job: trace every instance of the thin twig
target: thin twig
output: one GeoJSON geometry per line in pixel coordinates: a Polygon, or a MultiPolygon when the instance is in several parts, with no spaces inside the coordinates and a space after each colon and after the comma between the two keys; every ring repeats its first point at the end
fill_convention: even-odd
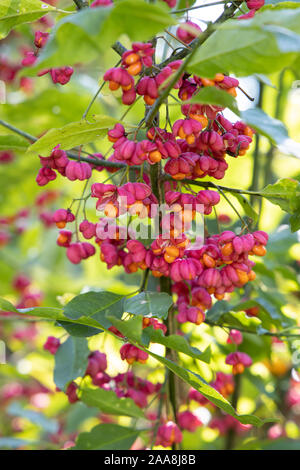
{"type": "Polygon", "coordinates": [[[81,9],[89,7],[89,4],[87,0],[73,0],[78,10],[82,10],[81,9]]]}
{"type": "Polygon", "coordinates": [[[236,214],[241,221],[243,225],[244,226],[248,227],[247,223],[244,220],[238,211],[235,207],[231,202],[224,192],[219,186],[212,182],[213,186],[219,191],[230,206],[236,214]]]}
{"type": "MultiPolygon", "coordinates": [[[[214,23],[209,23],[207,29],[202,33],[201,37],[203,37],[203,42],[215,31],[216,25],[221,24],[228,19],[233,17],[237,9],[237,5],[242,4],[242,0],[239,0],[229,6],[225,6],[223,13],[220,16],[214,23]]],[[[185,57],[192,52],[188,48],[184,48],[175,54],[173,54],[167,59],[160,64],[159,67],[161,69],[163,68],[171,62],[177,60],[185,58],[185,57]]],[[[199,44],[198,42],[199,38],[198,38],[193,41],[189,45],[192,49],[197,48],[199,44]]]]}
{"type": "Polygon", "coordinates": [[[182,9],[177,10],[170,12],[173,14],[179,14],[194,10],[207,7],[211,7],[212,6],[226,4],[231,2],[227,0],[228,1],[221,0],[223,1],[218,1],[207,4],[202,4],[197,6],[189,7],[182,9]]]}
{"type": "MultiPolygon", "coordinates": [[[[244,189],[232,188],[224,186],[217,185],[219,189],[220,189],[224,191],[233,193],[253,195],[263,197],[265,196],[260,192],[258,191],[252,191],[244,189]]],[[[179,181],[184,184],[185,184],[197,186],[205,188],[216,188],[216,187],[215,183],[208,181],[202,181],[186,179],[183,179],[179,181]]],[[[178,182],[177,180],[173,179],[170,175],[164,174],[163,174],[161,178],[161,181],[169,181],[178,182]]],[[[275,193],[274,197],[278,196],[279,197],[280,195],[275,193]]]]}
{"type": "Polygon", "coordinates": [[[97,91],[90,102],[82,117],[82,119],[85,119],[88,113],[96,99],[102,90],[106,82],[104,81],[98,89],[97,91]]]}
{"type": "MultiPolygon", "coordinates": [[[[300,338],[300,334],[293,333],[275,332],[266,331],[258,334],[261,336],[268,336],[280,338],[300,338]]],[[[210,326],[222,328],[222,329],[227,328],[232,329],[232,325],[229,325],[221,323],[217,323],[209,320],[210,319],[205,319],[204,323],[205,323],[210,326]]],[[[244,333],[257,335],[258,333],[259,332],[253,330],[249,330],[245,328],[234,326],[234,329],[244,333]]]]}

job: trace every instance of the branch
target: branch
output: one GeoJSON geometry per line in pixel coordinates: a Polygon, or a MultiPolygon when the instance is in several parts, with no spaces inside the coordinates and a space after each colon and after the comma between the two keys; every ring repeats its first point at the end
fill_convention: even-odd
{"type": "MultiPolygon", "coordinates": [[[[234,329],[244,333],[254,334],[257,335],[257,331],[249,330],[245,328],[241,328],[236,326],[229,325],[221,323],[217,323],[207,319],[203,322],[210,326],[222,328],[234,329]]],[[[300,338],[300,334],[293,333],[273,332],[268,331],[258,334],[261,336],[268,336],[280,338],[300,338]]]]}
{"type": "MultiPolygon", "coordinates": [[[[242,375],[238,374],[234,376],[234,390],[231,403],[232,407],[236,410],[241,389],[241,376],[242,375]]],[[[225,442],[225,450],[233,450],[235,441],[236,433],[235,429],[231,427],[228,431],[225,442]]]]}
{"type": "MultiPolygon", "coordinates": [[[[215,189],[217,188],[223,191],[240,194],[254,195],[262,197],[264,197],[265,196],[258,191],[253,191],[235,188],[225,187],[227,186],[216,185],[215,183],[208,181],[202,181],[186,179],[181,179],[183,180],[179,180],[179,182],[188,185],[197,186],[205,188],[211,188],[215,189]]],[[[170,181],[177,182],[178,184],[178,180],[173,179],[170,175],[164,174],[163,173],[161,180],[162,181],[170,181]]]]}
{"type": "Polygon", "coordinates": [[[3,120],[0,120],[0,125],[7,128],[21,136],[25,138],[31,142],[34,142],[38,140],[37,138],[26,132],[19,129],[3,120]]]}
{"type": "Polygon", "coordinates": [[[82,119],[85,119],[91,108],[93,104],[102,90],[106,83],[104,80],[103,82],[99,87],[96,92],[89,104],[84,113],[82,117],[82,119]]]}
{"type": "Polygon", "coordinates": [[[85,8],[89,7],[89,4],[87,0],[73,0],[76,5],[77,9],[80,10],[84,8],[85,8]]]}
{"type": "Polygon", "coordinates": [[[204,33],[202,33],[194,42],[194,49],[184,49],[184,51],[187,51],[187,58],[172,77],[167,86],[163,91],[159,97],[151,107],[148,112],[145,119],[145,123],[149,128],[151,126],[154,119],[158,112],[161,105],[166,99],[176,83],[180,78],[184,72],[189,62],[190,62],[197,50],[197,47],[201,45],[210,35],[213,31],[213,30],[210,24],[204,33]]]}
{"type": "MultiPolygon", "coordinates": [[[[256,133],[255,140],[255,148],[253,154],[253,163],[252,180],[250,190],[256,191],[259,186],[260,175],[261,171],[261,166],[260,141],[260,135],[256,133]]],[[[261,83],[259,83],[258,101],[257,106],[258,108],[262,109],[263,99],[264,85],[261,83]]],[[[251,195],[250,200],[251,205],[255,205],[256,199],[255,195],[251,195]]]]}
{"type": "Polygon", "coordinates": [[[194,10],[213,6],[218,5],[229,3],[232,3],[230,2],[231,1],[221,0],[206,4],[204,4],[200,5],[186,8],[173,11],[172,10],[172,14],[179,14],[194,10]]]}
{"type": "Polygon", "coordinates": [[[119,54],[120,56],[124,55],[122,54],[128,50],[118,41],[117,41],[111,46],[113,50],[119,54]]]}

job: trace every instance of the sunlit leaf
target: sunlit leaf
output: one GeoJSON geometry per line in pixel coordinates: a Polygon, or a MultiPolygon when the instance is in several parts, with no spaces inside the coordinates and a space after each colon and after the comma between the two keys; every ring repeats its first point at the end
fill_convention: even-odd
{"type": "Polygon", "coordinates": [[[144,414],[140,408],[134,403],[132,399],[128,398],[119,398],[113,391],[105,390],[101,388],[96,389],[92,389],[84,388],[80,395],[80,399],[87,405],[93,407],[97,407],[101,412],[114,415],[129,416],[137,418],[143,418],[144,414]]]}
{"type": "Polygon", "coordinates": [[[299,181],[289,178],[283,178],[272,184],[269,185],[259,192],[266,198],[271,202],[279,206],[285,211],[291,214],[296,213],[300,208],[300,185],[299,181]]]}
{"type": "Polygon", "coordinates": [[[136,438],[138,437],[139,431],[135,429],[128,428],[112,423],[103,423],[105,424],[100,424],[95,427],[89,432],[84,432],[79,435],[76,441],[76,446],[72,449],[77,450],[129,450],[136,438]]]}
{"type": "Polygon", "coordinates": [[[249,109],[241,113],[242,119],[248,124],[259,132],[259,134],[263,135],[266,137],[284,153],[292,155],[300,159],[300,144],[296,142],[289,138],[288,131],[284,124],[280,120],[272,118],[259,108],[249,108],[249,109]]]}
{"type": "Polygon", "coordinates": [[[29,153],[40,154],[47,156],[56,145],[60,145],[63,150],[67,150],[79,145],[86,144],[97,139],[101,139],[106,135],[109,128],[113,127],[118,120],[108,116],[95,116],[92,123],[85,120],[71,123],[59,129],[52,129],[50,130],[36,142],[29,147],[27,151],[29,153]]]}
{"type": "Polygon", "coordinates": [[[185,354],[193,358],[209,363],[211,358],[211,350],[209,346],[203,353],[197,348],[190,346],[187,340],[183,336],[177,335],[164,335],[161,329],[156,330],[150,327],[144,329],[142,334],[143,344],[148,347],[150,341],[154,343],[158,343],[163,345],[168,348],[185,354]]]}
{"type": "Polygon", "coordinates": [[[39,0],[1,0],[0,7],[0,39],[4,38],[10,31],[12,29],[18,25],[34,21],[40,18],[49,12],[57,10],[54,7],[50,5],[39,0]]]}
{"type": "Polygon", "coordinates": [[[123,308],[123,296],[118,294],[102,291],[104,292],[90,292],[74,297],[64,308],[64,314],[69,318],[73,320],[79,319],[82,317],[87,317],[95,321],[106,328],[110,327],[110,323],[107,319],[107,316],[115,315],[117,318],[121,318],[124,311],[123,308]]]}

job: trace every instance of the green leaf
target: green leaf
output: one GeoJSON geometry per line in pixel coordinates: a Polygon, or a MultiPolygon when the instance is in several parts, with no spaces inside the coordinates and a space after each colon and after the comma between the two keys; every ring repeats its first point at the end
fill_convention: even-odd
{"type": "Polygon", "coordinates": [[[292,233],[293,232],[298,232],[296,231],[300,230],[300,214],[294,214],[290,217],[289,221],[292,233]]]}
{"type": "Polygon", "coordinates": [[[203,352],[197,348],[190,346],[187,340],[182,336],[174,334],[174,335],[165,336],[160,328],[156,330],[151,326],[144,329],[142,335],[142,341],[144,345],[148,347],[150,342],[162,344],[166,347],[189,356],[207,363],[210,363],[211,355],[211,351],[210,346],[203,352]]]}
{"type": "Polygon", "coordinates": [[[272,203],[281,207],[281,209],[291,214],[297,213],[300,208],[300,185],[299,181],[288,178],[283,178],[272,184],[269,185],[259,192],[272,203]]]}
{"type": "MultiPolygon", "coordinates": [[[[22,315],[26,318],[27,317],[35,317],[47,320],[52,320],[62,324],[66,330],[66,324],[68,324],[69,334],[71,334],[71,328],[75,337],[76,335],[74,334],[75,330],[79,336],[80,326],[83,326],[82,332],[85,331],[85,332],[89,331],[90,333],[94,330],[100,333],[104,330],[99,328],[99,323],[91,318],[83,317],[77,320],[76,323],[71,321],[68,317],[64,316],[61,308],[44,307],[40,307],[23,309],[17,309],[8,301],[6,299],[0,298],[0,308],[6,311],[16,313],[22,315]]],[[[110,311],[111,315],[114,311],[110,311]]]]}
{"type": "Polygon", "coordinates": [[[287,225],[280,225],[275,232],[270,234],[268,244],[268,248],[269,256],[274,254],[277,260],[283,259],[287,257],[287,252],[294,244],[298,242],[297,234],[292,233],[287,225]]]}
{"type": "Polygon", "coordinates": [[[210,321],[214,323],[217,323],[221,317],[232,309],[232,305],[230,305],[227,301],[221,300],[216,302],[215,302],[211,308],[206,312],[206,320],[210,321]]]}
{"type": "Polygon", "coordinates": [[[64,317],[62,314],[62,308],[48,307],[35,307],[31,308],[21,309],[15,310],[16,312],[24,315],[38,317],[46,319],[57,320],[61,318],[63,319],[64,317]]]}
{"type": "Polygon", "coordinates": [[[222,325],[223,323],[227,325],[228,325],[233,328],[236,327],[244,328],[248,330],[249,331],[257,332],[257,330],[260,326],[262,322],[259,318],[255,317],[249,317],[245,314],[246,313],[241,311],[237,312],[231,311],[232,312],[225,313],[222,317],[222,325]]]}
{"type": "Polygon", "coordinates": [[[249,24],[255,24],[259,26],[264,25],[268,25],[273,24],[273,25],[286,28],[300,35],[300,13],[299,2],[292,1],[294,2],[285,2],[280,5],[275,5],[269,6],[263,9],[251,20],[246,21],[249,24]]]}
{"type": "MultiPolygon", "coordinates": [[[[251,20],[242,21],[232,20],[228,21],[219,27],[197,51],[189,64],[188,70],[201,76],[212,77],[221,70],[227,73],[234,73],[240,76],[246,76],[255,73],[269,74],[280,70],[294,61],[300,49],[300,37],[289,29],[296,29],[290,20],[290,10],[283,10],[279,12],[273,11],[265,12],[269,15],[258,14],[251,20]]],[[[295,22],[299,21],[300,8],[292,11],[296,17],[295,22]]]]}
{"type": "MultiPolygon", "coordinates": [[[[284,318],[279,310],[272,304],[265,299],[261,297],[255,297],[257,298],[242,302],[232,307],[232,311],[239,312],[244,311],[247,309],[258,306],[269,318],[272,322],[278,324],[278,323],[283,325],[284,318]]],[[[262,319],[260,313],[259,318],[262,319]]]]}
{"type": "Polygon", "coordinates": [[[12,402],[9,406],[7,410],[8,414],[24,418],[30,421],[40,427],[47,432],[53,434],[57,432],[59,428],[58,422],[54,420],[50,419],[41,413],[31,410],[23,408],[20,403],[16,402],[12,402]]]}
{"type": "Polygon", "coordinates": [[[103,138],[107,133],[108,129],[114,126],[118,121],[118,120],[108,116],[95,116],[92,123],[85,120],[68,124],[61,128],[57,129],[55,128],[50,130],[27,149],[27,153],[32,154],[42,154],[47,156],[55,146],[59,144],[63,150],[67,150],[82,144],[86,144],[97,139],[103,138]]]}
{"type": "Polygon", "coordinates": [[[134,343],[138,343],[142,345],[143,342],[142,335],[143,330],[142,325],[142,318],[139,316],[132,318],[127,321],[123,321],[114,317],[107,316],[109,321],[110,319],[111,324],[121,331],[123,335],[134,343]]]}
{"type": "Polygon", "coordinates": [[[300,159],[300,144],[296,142],[289,138],[288,131],[284,124],[279,120],[273,118],[269,116],[262,110],[258,108],[249,108],[249,109],[241,113],[242,119],[248,124],[255,129],[261,134],[268,138],[273,144],[278,146],[279,150],[284,153],[292,155],[300,159]]]}
{"type": "Polygon", "coordinates": [[[124,303],[124,310],[129,313],[136,315],[140,315],[144,316],[161,318],[162,319],[166,319],[168,315],[168,312],[173,303],[171,296],[166,293],[148,292],[143,292],[133,297],[127,298],[124,303]]]}
{"type": "Polygon", "coordinates": [[[4,311],[18,313],[18,310],[8,301],[6,299],[0,298],[0,308],[4,311]]]}
{"type": "Polygon", "coordinates": [[[92,319],[102,326],[106,329],[112,325],[107,318],[108,315],[115,316],[120,319],[124,311],[123,308],[123,296],[121,295],[109,292],[89,292],[75,297],[64,307],[64,314],[69,318],[73,320],[77,320],[83,317],[92,319]]]}
{"type": "Polygon", "coordinates": [[[90,352],[88,348],[86,339],[82,338],[69,337],[59,348],[55,356],[54,381],[58,388],[63,390],[68,383],[75,379],[84,375],[88,362],[88,356],[90,352]]]}
{"type": "Polygon", "coordinates": [[[195,95],[189,100],[183,104],[196,103],[205,104],[219,106],[231,109],[235,114],[239,115],[240,113],[238,109],[236,99],[225,91],[217,88],[213,86],[209,87],[204,87],[195,95]]]}
{"type": "Polygon", "coordinates": [[[97,389],[90,389],[86,388],[81,391],[80,399],[87,405],[93,407],[97,407],[101,412],[114,415],[127,416],[138,418],[143,418],[144,414],[140,408],[136,405],[132,399],[128,398],[118,398],[114,391],[110,391],[99,388],[97,389]]]}
{"type": "Polygon", "coordinates": [[[19,136],[15,135],[0,135],[0,151],[5,150],[25,151],[29,145],[29,142],[25,139],[19,136]]]}
{"type": "Polygon", "coordinates": [[[16,311],[19,313],[24,314],[35,317],[44,318],[44,319],[56,321],[58,325],[63,327],[71,336],[76,336],[81,337],[90,336],[101,333],[103,330],[99,328],[99,324],[95,320],[87,318],[83,318],[77,321],[76,323],[71,321],[68,317],[64,316],[61,308],[41,307],[35,307],[37,308],[19,309],[16,311]]]}
{"type": "Polygon", "coordinates": [[[74,403],[70,409],[67,416],[65,425],[65,429],[67,433],[72,433],[79,428],[82,423],[91,418],[99,415],[99,410],[96,408],[91,408],[79,401],[74,403]]]}
{"type": "Polygon", "coordinates": [[[214,323],[226,324],[232,327],[242,327],[252,331],[261,331],[261,324],[267,320],[269,324],[287,326],[286,319],[278,309],[266,299],[257,296],[255,299],[248,300],[244,302],[240,302],[234,306],[223,300],[221,300],[215,303],[206,313],[206,319],[211,322],[214,323]],[[248,317],[244,311],[252,307],[258,307],[262,310],[259,318],[255,317],[248,317]]]}
{"type": "Polygon", "coordinates": [[[65,321],[61,321],[57,324],[62,327],[67,331],[69,335],[77,337],[90,337],[98,334],[102,332],[103,332],[103,330],[96,328],[82,325],[65,321]]]}
{"type": "Polygon", "coordinates": [[[193,6],[196,2],[196,0],[179,0],[176,6],[176,9],[184,9],[193,6]]]}
{"type": "Polygon", "coordinates": [[[231,327],[242,327],[252,331],[256,331],[258,326],[261,324],[261,320],[255,317],[249,317],[244,313],[246,312],[240,311],[244,308],[248,308],[247,305],[242,304],[237,306],[233,306],[227,302],[223,300],[216,302],[206,313],[206,320],[214,324],[225,324],[231,327]]]}
{"type": "Polygon", "coordinates": [[[40,18],[50,11],[54,11],[57,9],[52,6],[39,0],[1,0],[0,9],[0,40],[7,36],[11,29],[12,29],[18,25],[34,21],[40,18]]]}
{"type": "Polygon", "coordinates": [[[56,23],[51,33],[46,45],[42,50],[38,60],[33,67],[26,67],[24,71],[27,75],[36,75],[37,71],[45,68],[62,66],[66,64],[71,65],[78,63],[86,63],[98,58],[101,51],[105,47],[109,47],[108,41],[114,42],[115,35],[113,30],[109,31],[106,26],[108,17],[111,13],[111,7],[102,8],[83,9],[73,14],[66,16],[56,23]],[[104,39],[102,43],[100,36],[104,39]]]}
{"type": "Polygon", "coordinates": [[[245,213],[249,218],[253,220],[254,223],[256,223],[258,219],[258,215],[256,211],[253,208],[246,197],[244,195],[237,193],[232,192],[231,195],[235,197],[239,202],[245,213]]]}
{"type": "Polygon", "coordinates": [[[72,449],[77,450],[128,450],[132,445],[138,436],[139,432],[138,430],[125,427],[110,423],[106,423],[102,424],[99,424],[89,432],[80,433],[76,441],[76,446],[72,449]]]}
{"type": "Polygon", "coordinates": [[[161,329],[155,330],[152,326],[142,329],[142,321],[141,317],[135,317],[125,321],[123,321],[113,317],[108,317],[112,324],[128,338],[139,344],[148,347],[150,342],[161,344],[178,352],[184,353],[189,356],[207,363],[210,363],[211,353],[210,347],[206,348],[203,352],[197,348],[190,346],[184,337],[177,335],[173,335],[165,336],[161,329]]]}
{"type": "Polygon", "coordinates": [[[168,11],[167,7],[163,4],[155,5],[150,5],[141,0],[123,0],[116,3],[112,7],[85,9],[63,18],[55,26],[47,43],[42,52],[36,65],[26,70],[34,74],[41,69],[68,64],[85,63],[95,60],[101,60],[101,52],[106,51],[121,35],[126,34],[133,41],[147,40],[167,27],[176,23],[168,11]]]}
{"type": "Polygon", "coordinates": [[[241,113],[243,120],[249,125],[255,129],[261,134],[270,139],[273,144],[279,144],[283,142],[288,138],[288,132],[284,124],[279,120],[273,118],[267,115],[264,111],[259,108],[250,108],[241,113]]]}
{"type": "Polygon", "coordinates": [[[109,21],[110,25],[115,31],[118,37],[122,34],[127,34],[132,41],[150,40],[148,38],[162,31],[167,27],[177,23],[173,17],[169,13],[169,8],[163,4],[148,4],[141,0],[122,0],[117,3],[112,11],[109,21]]]}

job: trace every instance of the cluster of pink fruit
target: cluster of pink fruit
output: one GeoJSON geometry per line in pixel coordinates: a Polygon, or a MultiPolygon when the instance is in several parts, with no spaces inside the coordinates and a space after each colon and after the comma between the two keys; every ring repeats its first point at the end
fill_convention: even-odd
{"type": "MultiPolygon", "coordinates": [[[[177,121],[173,124],[170,132],[157,126],[148,129],[147,138],[140,141],[130,138],[121,124],[117,124],[108,134],[108,138],[113,144],[114,153],[110,156],[109,161],[124,162],[129,165],[141,165],[145,160],[150,164],[154,164],[164,159],[168,160],[165,166],[165,172],[177,180],[187,178],[194,179],[208,175],[218,179],[223,178],[228,165],[225,159],[226,154],[235,157],[245,155],[252,140],[253,130],[243,122],[239,121],[233,124],[221,115],[222,107],[209,105],[183,103],[198,94],[203,87],[216,87],[234,96],[239,83],[237,79],[218,73],[213,80],[195,76],[184,73],[173,87],[178,90],[178,97],[183,101],[182,110],[185,118],[177,121]]],[[[136,100],[136,94],[143,95],[146,105],[152,105],[167,85],[169,79],[182,64],[181,60],[171,62],[159,71],[147,65],[150,74],[141,77],[135,87],[133,73],[127,63],[132,56],[138,57],[139,69],[138,73],[144,73],[145,60],[133,49],[137,48],[145,54],[153,54],[154,49],[151,44],[134,43],[132,51],[124,52],[121,67],[108,70],[104,76],[104,80],[109,82],[109,88],[113,90],[122,89],[122,100],[124,104],[130,105],[136,100]]],[[[149,65],[152,60],[150,55],[146,55],[149,65]]]]}
{"type": "Polygon", "coordinates": [[[189,113],[185,119],[181,119],[175,122],[170,133],[156,126],[148,130],[146,139],[139,141],[135,141],[128,138],[124,128],[121,124],[117,124],[108,134],[108,138],[113,144],[114,151],[108,160],[114,162],[123,162],[129,165],[140,165],[146,161],[151,165],[159,162],[163,159],[167,161],[164,168],[165,172],[175,180],[203,178],[207,175],[222,180],[229,165],[225,160],[226,154],[232,156],[245,155],[252,141],[252,130],[240,121],[233,124],[215,111],[206,106],[205,114],[213,114],[211,128],[208,125],[208,120],[205,116],[196,114],[197,109],[203,112],[203,105],[188,105],[193,114],[189,113]]]}
{"type": "MultiPolygon", "coordinates": [[[[123,125],[118,123],[108,131],[108,140],[113,143],[113,153],[107,160],[129,166],[140,165],[141,171],[134,170],[136,182],[121,184],[92,183],[90,196],[97,199],[96,209],[105,213],[97,224],[85,219],[77,226],[85,241],[79,241],[79,234],[65,229],[66,224],[76,220],[70,209],[60,209],[54,213],[53,219],[60,231],[57,244],[66,248],[69,260],[76,264],[96,253],[95,246],[88,241],[92,239],[100,246],[100,257],[107,265],[108,269],[122,265],[127,273],[135,273],[138,269],[149,270],[156,277],[170,277],[174,283],[173,292],[177,294],[178,318],[180,323],[188,321],[199,325],[205,320],[205,312],[211,305],[211,295],[220,300],[227,294],[255,279],[254,262],[249,259],[250,255],[265,256],[268,236],[265,232],[259,231],[237,235],[230,231],[210,236],[206,235],[200,246],[194,247],[187,233],[195,220],[198,211],[207,216],[220,201],[219,193],[211,190],[202,190],[196,193],[188,186],[194,180],[208,175],[217,179],[223,178],[228,165],[225,159],[226,155],[236,156],[245,154],[251,142],[253,130],[241,121],[231,123],[222,114],[223,108],[209,105],[183,103],[199,93],[203,87],[217,87],[235,96],[239,84],[237,79],[218,73],[212,80],[184,73],[174,87],[178,89],[178,97],[183,101],[182,110],[185,118],[177,120],[167,132],[168,121],[164,129],[152,124],[146,126],[146,138],[137,140],[138,132],[127,133],[123,125]],[[132,229],[126,230],[114,221],[125,214],[148,220],[157,216],[159,203],[168,205],[167,212],[160,217],[159,234],[150,246],[139,241],[132,229]],[[162,198],[155,195],[149,177],[151,166],[158,164],[160,168],[162,198]],[[190,192],[183,192],[181,183],[190,192]],[[162,174],[162,160],[166,161],[162,174]]],[[[131,50],[124,53],[120,67],[108,70],[104,76],[111,90],[122,89],[123,100],[133,102],[137,93],[143,95],[148,106],[155,102],[168,79],[181,65],[181,61],[172,62],[160,70],[153,69],[152,63],[155,50],[151,43],[134,43],[131,50]],[[133,76],[143,74],[135,87],[133,76]]],[[[48,157],[39,156],[42,166],[37,177],[37,183],[42,186],[55,179],[58,173],[70,180],[90,180],[93,170],[103,171],[104,167],[98,164],[105,159],[102,154],[94,154],[93,158],[98,165],[81,161],[70,160],[66,152],[57,145],[48,157]]]]}
{"type": "Polygon", "coordinates": [[[230,293],[236,288],[243,287],[246,283],[255,279],[255,273],[252,269],[255,263],[249,259],[249,255],[265,256],[266,251],[265,246],[269,237],[263,230],[239,236],[230,231],[225,231],[220,234],[208,237],[201,248],[196,250],[188,250],[187,257],[174,261],[169,274],[174,282],[172,291],[177,294],[177,303],[179,314],[177,319],[181,323],[188,321],[198,324],[202,323],[205,318],[204,312],[211,307],[212,303],[211,295],[221,301],[226,293],[230,293]]]}
{"type": "MultiPolygon", "coordinates": [[[[79,226],[79,230],[84,238],[88,240],[94,238],[101,251],[100,257],[107,265],[108,269],[122,265],[127,273],[134,273],[139,269],[144,270],[149,269],[154,277],[170,277],[173,282],[173,292],[177,294],[178,320],[181,323],[189,321],[199,325],[205,318],[204,312],[212,306],[211,294],[221,301],[226,293],[231,293],[234,289],[243,287],[246,283],[255,279],[255,273],[252,269],[255,263],[248,258],[252,255],[261,256],[266,255],[267,234],[262,231],[238,235],[231,231],[227,231],[208,237],[200,247],[193,247],[190,240],[182,230],[182,213],[173,212],[174,217],[166,216],[162,218],[162,227],[168,229],[160,235],[147,247],[141,241],[134,239],[134,232],[122,234],[122,227],[113,226],[113,234],[107,230],[107,224],[116,217],[128,212],[131,216],[138,214],[139,218],[151,217],[155,198],[149,186],[143,183],[127,183],[120,187],[108,184],[93,183],[91,195],[97,198],[97,208],[104,211],[106,216],[100,222],[95,224],[84,219],[79,226]],[[122,197],[127,202],[122,205],[122,197]]],[[[67,248],[67,255],[71,262],[76,263],[95,254],[95,246],[88,242],[72,242],[73,233],[68,230],[60,230],[57,244],[67,248]]],[[[205,214],[210,213],[212,206],[219,200],[218,194],[212,191],[205,190],[199,192],[195,199],[202,202],[205,214]]],[[[58,228],[64,229],[67,223],[75,221],[75,217],[70,210],[60,209],[54,213],[53,218],[58,228]]],[[[166,195],[166,201],[173,200],[180,207],[180,198],[190,201],[193,196],[169,191],[166,195]]],[[[188,212],[184,207],[185,227],[192,221],[193,204],[188,204],[188,212]]]]}

